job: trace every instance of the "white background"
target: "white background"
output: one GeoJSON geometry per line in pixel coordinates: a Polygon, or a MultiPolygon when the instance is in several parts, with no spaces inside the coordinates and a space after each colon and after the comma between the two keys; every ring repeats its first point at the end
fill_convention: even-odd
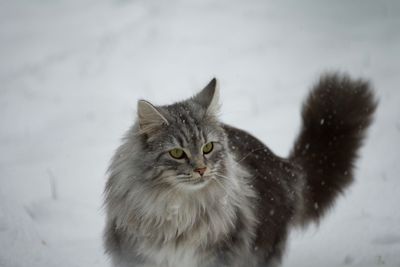
{"type": "Polygon", "coordinates": [[[109,262],[103,254],[101,239],[104,216],[101,206],[107,166],[120,138],[135,118],[136,100],[144,98],[156,104],[166,104],[189,97],[198,91],[214,76],[221,82],[222,120],[253,133],[279,155],[287,156],[299,127],[301,102],[320,73],[330,70],[346,71],[353,76],[371,79],[380,102],[376,118],[357,165],[356,181],[319,226],[292,233],[289,247],[283,265],[288,267],[387,266],[400,267],[400,73],[400,2],[396,0],[321,1],[231,0],[162,1],[128,0],[1,0],[0,5],[0,267],[11,267],[69,267],[108,266],[109,262]]]}

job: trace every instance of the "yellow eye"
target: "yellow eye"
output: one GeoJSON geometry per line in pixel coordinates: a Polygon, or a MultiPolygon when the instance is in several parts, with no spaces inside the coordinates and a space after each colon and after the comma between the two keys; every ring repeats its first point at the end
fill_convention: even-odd
{"type": "Polygon", "coordinates": [[[176,159],[180,159],[184,158],[185,154],[183,150],[178,148],[176,148],[171,150],[170,149],[169,153],[171,156],[172,157],[176,159]]]}
{"type": "Polygon", "coordinates": [[[208,143],[203,146],[203,153],[206,154],[210,153],[213,149],[213,142],[210,142],[208,143]]]}

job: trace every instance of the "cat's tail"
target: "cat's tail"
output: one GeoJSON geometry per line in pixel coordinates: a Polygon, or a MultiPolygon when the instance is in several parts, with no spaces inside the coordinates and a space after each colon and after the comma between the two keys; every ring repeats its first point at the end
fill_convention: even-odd
{"type": "Polygon", "coordinates": [[[313,220],[317,221],[334,203],[336,197],[352,182],[354,166],[358,151],[363,142],[367,129],[371,122],[377,103],[369,83],[363,80],[354,80],[346,75],[334,74],[324,74],[313,88],[303,105],[302,114],[302,128],[289,158],[298,164],[303,169],[304,177],[304,183],[303,194],[304,202],[301,219],[303,225],[313,220]]]}

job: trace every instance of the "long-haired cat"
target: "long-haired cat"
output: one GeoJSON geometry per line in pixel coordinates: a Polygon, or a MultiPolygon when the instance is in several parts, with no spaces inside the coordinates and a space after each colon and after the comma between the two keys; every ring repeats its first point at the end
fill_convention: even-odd
{"type": "Polygon", "coordinates": [[[105,233],[105,247],[115,267],[266,267],[278,265],[281,261],[289,229],[294,226],[303,226],[313,221],[318,221],[334,203],[335,199],[352,182],[355,160],[377,105],[368,81],[351,79],[347,75],[325,74],[315,85],[303,105],[301,130],[289,157],[283,158],[276,156],[260,141],[245,131],[222,123],[217,116],[219,107],[218,92],[215,78],[198,94],[187,100],[164,106],[155,106],[143,99],[138,102],[136,122],[126,135],[112,160],[105,192],[105,203],[107,218],[105,233]]]}

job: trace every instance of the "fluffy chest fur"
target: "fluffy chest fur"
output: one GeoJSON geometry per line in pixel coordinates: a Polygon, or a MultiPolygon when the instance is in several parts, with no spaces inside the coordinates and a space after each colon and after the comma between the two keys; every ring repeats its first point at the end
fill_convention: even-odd
{"type": "Polygon", "coordinates": [[[135,236],[136,242],[135,250],[139,254],[152,262],[157,266],[203,266],[212,259],[210,252],[210,246],[216,246],[226,238],[235,226],[238,207],[233,204],[237,202],[230,199],[232,196],[214,187],[215,192],[198,192],[194,195],[175,195],[169,199],[160,199],[155,204],[153,201],[153,209],[145,215],[132,223],[129,228],[132,235],[135,236]]]}

